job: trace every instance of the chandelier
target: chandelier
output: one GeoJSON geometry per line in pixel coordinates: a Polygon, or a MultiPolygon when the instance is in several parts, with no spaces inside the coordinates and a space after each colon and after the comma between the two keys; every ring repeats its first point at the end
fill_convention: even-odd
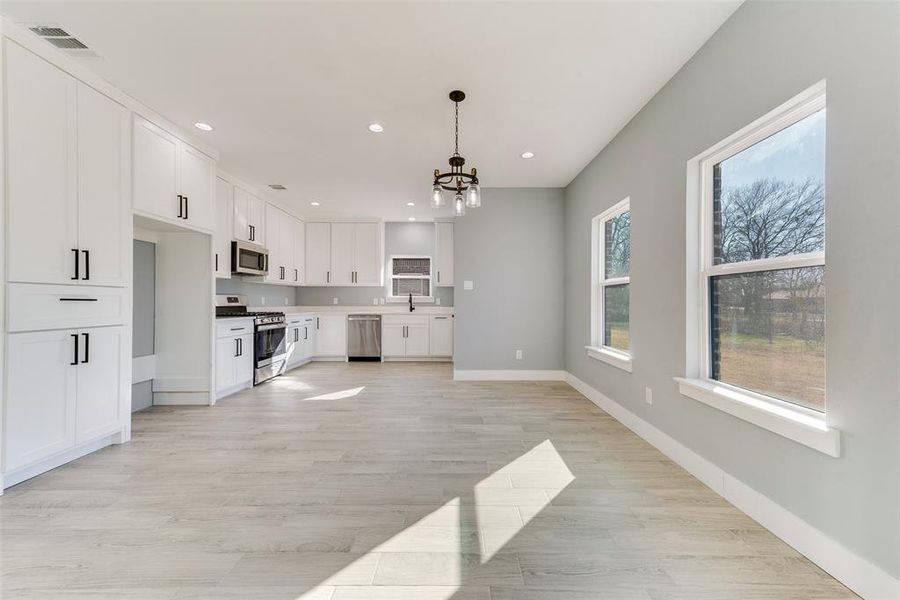
{"type": "Polygon", "coordinates": [[[466,159],[459,154],[459,103],[465,99],[465,93],[459,90],[455,90],[449,93],[449,99],[455,104],[455,147],[454,152],[449,159],[450,171],[442,174],[439,169],[434,169],[434,177],[431,204],[433,208],[441,208],[446,206],[445,190],[454,193],[453,200],[453,216],[464,216],[467,208],[477,208],[481,206],[481,199],[479,182],[476,169],[472,168],[470,173],[465,173],[462,169],[466,159]]]}

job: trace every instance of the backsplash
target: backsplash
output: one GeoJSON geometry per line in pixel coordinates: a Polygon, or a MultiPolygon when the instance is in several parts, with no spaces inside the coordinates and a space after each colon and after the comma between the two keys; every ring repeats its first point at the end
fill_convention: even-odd
{"type": "MultiPolygon", "coordinates": [[[[305,287],[297,288],[297,305],[312,306],[332,305],[334,297],[338,299],[338,304],[348,306],[365,306],[372,305],[375,298],[382,299],[386,297],[387,287],[305,287]]],[[[454,296],[454,291],[452,287],[435,287],[433,293],[436,299],[440,299],[440,306],[453,306],[454,296]]]]}
{"type": "Polygon", "coordinates": [[[216,294],[238,294],[247,296],[249,306],[291,306],[299,304],[296,293],[298,288],[246,281],[238,276],[228,279],[216,279],[216,294]]]}

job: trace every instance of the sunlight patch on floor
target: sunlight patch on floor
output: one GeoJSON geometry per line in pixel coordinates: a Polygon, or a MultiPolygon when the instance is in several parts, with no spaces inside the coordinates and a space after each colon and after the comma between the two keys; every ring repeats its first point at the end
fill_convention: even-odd
{"type": "Polygon", "coordinates": [[[362,392],[365,388],[365,386],[360,386],[362,387],[353,388],[307,398],[305,400],[337,400],[344,399],[356,396],[362,392]]]}

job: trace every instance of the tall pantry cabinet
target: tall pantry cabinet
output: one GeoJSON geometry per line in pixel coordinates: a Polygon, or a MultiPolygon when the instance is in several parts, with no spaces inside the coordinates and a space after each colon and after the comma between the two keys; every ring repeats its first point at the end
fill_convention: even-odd
{"type": "Polygon", "coordinates": [[[126,441],[130,434],[131,308],[132,215],[131,210],[131,114],[126,108],[6,37],[2,41],[4,104],[5,206],[6,306],[5,340],[6,370],[3,380],[3,421],[0,436],[0,487],[7,487],[109,443],[126,441]]]}

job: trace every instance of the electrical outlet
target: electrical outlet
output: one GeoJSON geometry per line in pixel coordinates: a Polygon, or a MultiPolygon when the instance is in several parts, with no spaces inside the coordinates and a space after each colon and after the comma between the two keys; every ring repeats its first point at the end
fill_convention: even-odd
{"type": "Polygon", "coordinates": [[[333,297],[333,304],[336,305],[338,304],[338,299],[337,297],[333,297]]]}
{"type": "Polygon", "coordinates": [[[471,280],[464,280],[463,285],[463,289],[466,290],[474,290],[474,282],[471,280]]]}
{"type": "Polygon", "coordinates": [[[286,296],[284,299],[283,297],[284,306],[288,306],[289,302],[288,298],[286,296]]]}
{"type": "Polygon", "coordinates": [[[521,349],[517,349],[515,355],[516,360],[522,360],[523,358],[523,352],[521,349]]]}
{"type": "Polygon", "coordinates": [[[384,298],[380,298],[379,300],[379,304],[382,305],[386,304],[385,303],[385,299],[384,298]]]}
{"type": "Polygon", "coordinates": [[[375,298],[373,298],[373,305],[378,305],[379,302],[377,297],[375,298]]]}
{"type": "Polygon", "coordinates": [[[645,387],[645,401],[647,405],[652,405],[653,403],[652,392],[652,388],[648,387],[645,387]]]}
{"type": "Polygon", "coordinates": [[[266,304],[266,299],[265,297],[261,297],[261,305],[265,306],[266,304]]]}
{"type": "Polygon", "coordinates": [[[436,298],[435,301],[436,305],[441,305],[441,300],[440,298],[436,298]]]}

